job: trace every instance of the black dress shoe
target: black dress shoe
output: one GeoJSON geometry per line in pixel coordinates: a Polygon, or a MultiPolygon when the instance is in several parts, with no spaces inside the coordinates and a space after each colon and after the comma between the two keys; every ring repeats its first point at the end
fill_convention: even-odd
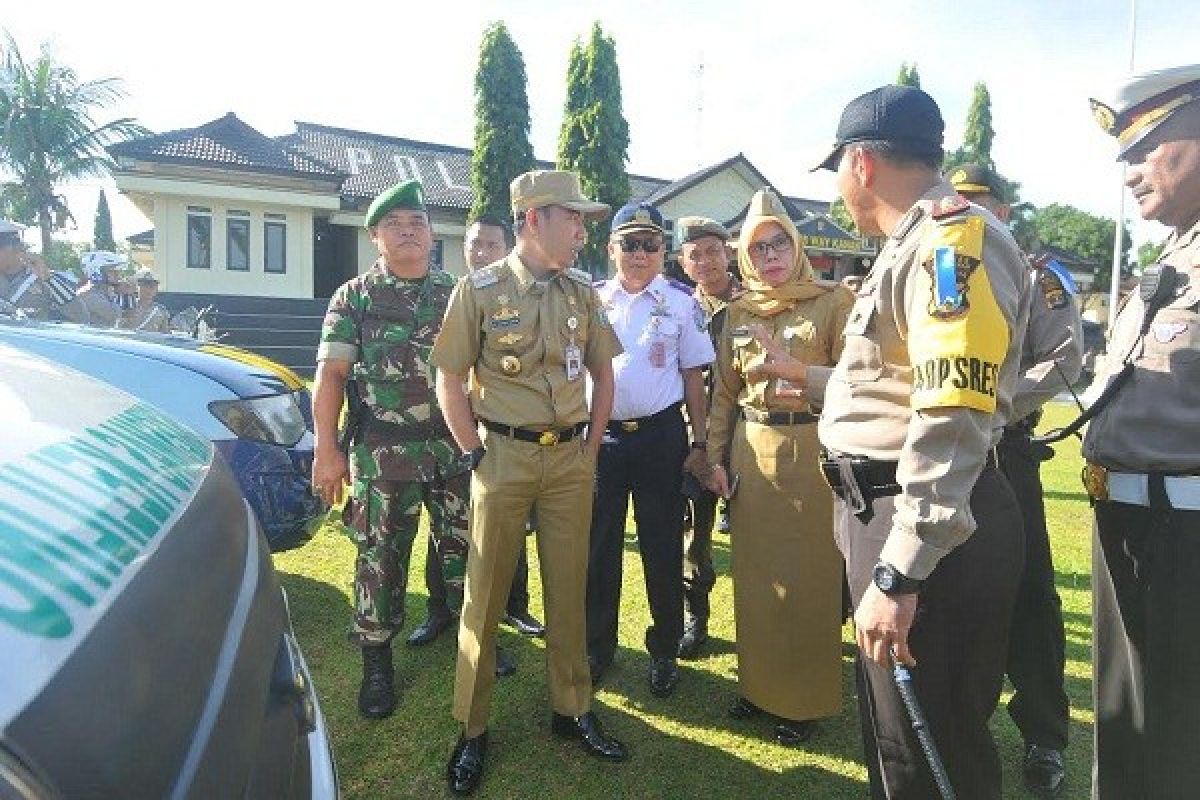
{"type": "Polygon", "coordinates": [[[774,728],[774,737],[779,744],[790,747],[797,747],[811,738],[815,729],[815,724],[812,720],[802,721],[789,720],[780,718],[774,728]]]}
{"type": "Polygon", "coordinates": [[[693,660],[699,657],[701,647],[709,640],[705,621],[694,618],[688,621],[678,647],[678,657],[687,660],[693,660]]]}
{"type": "Polygon", "coordinates": [[[577,739],[588,753],[598,758],[614,761],[625,761],[628,757],[628,751],[622,743],[604,734],[594,713],[590,711],[578,717],[571,717],[555,713],[552,717],[552,732],[560,737],[577,739]]]}
{"type": "Polygon", "coordinates": [[[475,737],[469,738],[460,735],[447,766],[448,788],[456,795],[471,795],[478,787],[482,778],[487,747],[488,735],[486,731],[475,737]]]}
{"type": "Polygon", "coordinates": [[[503,618],[503,622],[511,627],[524,636],[543,638],[545,634],[545,626],[535,618],[527,611],[527,610],[522,612],[512,613],[506,613],[503,618]]]}
{"type": "Polygon", "coordinates": [[[655,658],[649,670],[649,681],[651,693],[659,697],[666,697],[673,693],[679,682],[679,673],[675,660],[670,658],[655,658]]]}
{"type": "Polygon", "coordinates": [[[456,621],[455,616],[450,613],[444,614],[431,613],[408,637],[406,641],[409,646],[422,646],[430,644],[434,641],[456,621]]]}
{"type": "Polygon", "coordinates": [[[507,677],[516,673],[518,668],[515,660],[508,652],[501,648],[496,647],[495,673],[497,677],[507,677]]]}
{"type": "Polygon", "coordinates": [[[358,708],[362,716],[369,719],[381,719],[392,715],[396,705],[394,690],[394,675],[392,663],[392,653],[390,644],[362,646],[363,676],[358,695],[358,708]]]}
{"type": "Polygon", "coordinates": [[[1035,745],[1028,745],[1023,766],[1023,776],[1025,787],[1036,796],[1044,798],[1056,798],[1061,796],[1065,781],[1065,770],[1062,753],[1057,749],[1035,745]]]}
{"type": "Polygon", "coordinates": [[[730,717],[741,720],[756,717],[762,713],[761,709],[743,697],[739,696],[731,706],[728,711],[730,717]]]}

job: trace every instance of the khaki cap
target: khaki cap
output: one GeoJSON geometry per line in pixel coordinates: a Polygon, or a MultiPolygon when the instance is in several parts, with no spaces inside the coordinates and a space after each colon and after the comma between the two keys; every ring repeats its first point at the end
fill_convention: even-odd
{"type": "Polygon", "coordinates": [[[611,208],[606,204],[587,199],[582,192],[578,175],[569,171],[537,170],[524,173],[513,180],[510,186],[511,204],[515,215],[531,209],[555,205],[579,212],[588,217],[606,217],[611,208]]]}
{"type": "Polygon", "coordinates": [[[144,284],[158,284],[159,282],[151,269],[143,266],[136,271],[134,277],[135,283],[144,284]]]}
{"type": "Polygon", "coordinates": [[[731,238],[731,234],[725,226],[713,219],[700,216],[686,216],[678,219],[674,225],[674,230],[677,246],[694,241],[704,236],[714,236],[725,242],[731,238]]]}

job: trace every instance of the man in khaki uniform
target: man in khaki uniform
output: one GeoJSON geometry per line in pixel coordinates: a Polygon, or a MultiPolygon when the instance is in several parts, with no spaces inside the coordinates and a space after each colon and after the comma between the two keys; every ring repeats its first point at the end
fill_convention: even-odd
{"type": "Polygon", "coordinates": [[[1200,790],[1200,764],[1195,737],[1200,728],[1200,589],[1200,189],[1200,63],[1130,77],[1102,100],[1092,100],[1097,121],[1119,141],[1119,159],[1128,165],[1126,178],[1143,218],[1164,223],[1173,230],[1159,261],[1171,268],[1155,272],[1144,274],[1142,291],[1133,291],[1117,318],[1099,386],[1117,385],[1116,393],[1097,401],[1098,411],[1083,440],[1096,516],[1094,551],[1094,685],[1096,717],[1093,798],[1100,800],[1195,798],[1200,790]]]}
{"type": "Polygon", "coordinates": [[[21,236],[22,226],[0,218],[0,314],[20,314],[32,319],[45,319],[60,316],[71,321],[77,321],[76,316],[81,313],[81,302],[75,297],[76,283],[64,273],[52,272],[40,257],[28,254],[21,236]]]}
{"type": "Polygon", "coordinates": [[[554,734],[579,740],[588,752],[603,759],[622,760],[628,756],[623,745],[603,733],[590,707],[591,685],[586,659],[584,619],[588,542],[597,454],[612,407],[614,386],[611,358],[622,352],[586,272],[570,267],[585,242],[584,218],[608,214],[608,206],[584,199],[575,173],[537,170],[517,177],[510,186],[518,243],[506,259],[467,275],[456,287],[431,356],[437,367],[438,400],[456,441],[473,463],[470,545],[454,699],[454,715],[464,726],[448,765],[449,788],[457,794],[473,793],[482,777],[487,744],[487,722],[493,685],[494,641],[531,510],[538,514],[537,540],[546,612],[546,642],[554,734]],[[590,415],[585,394],[585,369],[593,384],[590,415]],[[473,373],[469,398],[466,389],[468,374],[473,373]]]}
{"type": "Polygon", "coordinates": [[[137,288],[137,303],[135,307],[123,312],[116,326],[120,328],[147,332],[170,333],[170,314],[166,308],[155,301],[158,290],[158,280],[147,266],[136,271],[134,281],[137,288]]]}
{"type": "Polygon", "coordinates": [[[110,251],[99,250],[83,254],[80,263],[87,281],[79,290],[76,297],[79,305],[78,318],[71,320],[99,328],[115,328],[122,313],[132,309],[136,302],[133,287],[121,277],[120,271],[129,263],[125,257],[110,251]]]}
{"type": "MultiPolygon", "coordinates": [[[[695,284],[694,296],[705,314],[712,343],[716,347],[724,330],[727,305],[742,293],[740,281],[729,271],[729,231],[716,220],[699,216],[687,216],[676,220],[674,228],[680,263],[685,273],[695,284]]],[[[708,476],[702,473],[690,484],[688,518],[691,524],[685,527],[683,577],[686,614],[683,634],[679,643],[678,656],[685,659],[696,659],[708,638],[709,596],[715,583],[715,572],[712,561],[711,544],[718,497],[701,484],[708,476]]]]}
{"type": "Polygon", "coordinates": [[[825,400],[818,433],[828,453],[823,467],[840,500],[835,504],[835,536],[846,560],[857,628],[859,700],[872,795],[891,800],[926,800],[939,795],[891,675],[891,655],[914,668],[915,689],[957,795],[975,800],[1001,797],[1001,768],[988,725],[1002,687],[1010,617],[1022,567],[1021,515],[1009,485],[996,466],[993,451],[1010,416],[1031,296],[1027,266],[1006,227],[955,193],[939,176],[944,126],[936,102],[920,89],[887,85],[854,99],[843,111],[834,148],[820,167],[837,171],[838,187],[858,228],[866,235],[888,237],[850,312],[841,359],[833,370],[812,367],[793,378],[825,400]]]}

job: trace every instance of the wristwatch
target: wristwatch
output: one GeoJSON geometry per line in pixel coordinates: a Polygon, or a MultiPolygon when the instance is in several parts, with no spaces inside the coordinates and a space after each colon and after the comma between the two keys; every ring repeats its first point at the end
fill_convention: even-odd
{"type": "Polygon", "coordinates": [[[481,445],[464,454],[469,464],[472,471],[476,470],[479,466],[484,457],[486,452],[485,448],[481,445]]]}
{"type": "Polygon", "coordinates": [[[924,581],[907,577],[893,566],[885,562],[879,562],[873,569],[873,582],[880,591],[886,595],[891,596],[910,594],[914,594],[920,591],[923,585],[924,581]]]}
{"type": "Polygon", "coordinates": [[[704,451],[707,450],[707,441],[693,441],[690,446],[691,449],[704,451]]]}

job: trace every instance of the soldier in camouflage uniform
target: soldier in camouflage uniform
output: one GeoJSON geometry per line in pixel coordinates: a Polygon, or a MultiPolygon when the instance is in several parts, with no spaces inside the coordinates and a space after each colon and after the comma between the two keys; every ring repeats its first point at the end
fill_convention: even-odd
{"type": "Polygon", "coordinates": [[[422,505],[430,511],[431,527],[450,594],[460,604],[465,567],[470,468],[459,454],[436,403],[434,371],[428,357],[455,282],[447,273],[429,269],[432,235],[419,182],[408,180],[379,195],[367,211],[366,223],[381,258],[364,273],[342,285],[331,299],[322,330],[314,392],[316,446],[313,470],[314,489],[330,505],[340,500],[343,483],[348,475],[353,487],[344,515],[358,549],[354,580],[355,610],[350,637],[363,651],[364,675],[359,694],[359,711],[368,718],[386,718],[395,708],[390,641],[403,625],[409,560],[422,505]],[[349,395],[348,438],[350,443],[348,464],[337,435],[337,421],[345,393],[349,395]]]}

